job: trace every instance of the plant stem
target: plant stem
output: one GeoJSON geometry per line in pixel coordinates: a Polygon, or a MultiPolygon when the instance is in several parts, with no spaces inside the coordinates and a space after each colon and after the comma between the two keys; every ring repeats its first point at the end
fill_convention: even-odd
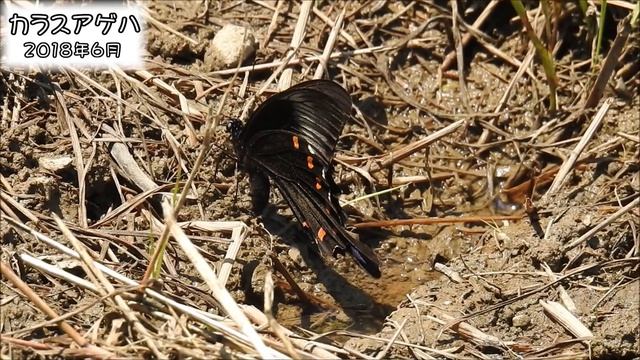
{"type": "Polygon", "coordinates": [[[511,0],[512,5],[519,16],[528,36],[533,43],[537,53],[541,61],[548,83],[550,90],[550,110],[554,111],[557,109],[556,92],[558,81],[555,72],[555,64],[549,52],[536,34],[528,19],[525,8],[520,0],[511,0]]]}

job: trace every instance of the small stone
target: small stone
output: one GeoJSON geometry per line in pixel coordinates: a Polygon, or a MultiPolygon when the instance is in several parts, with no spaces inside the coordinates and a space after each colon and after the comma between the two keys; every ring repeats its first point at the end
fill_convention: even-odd
{"type": "Polygon", "coordinates": [[[242,62],[255,52],[256,46],[255,34],[248,28],[231,24],[227,24],[215,35],[208,48],[205,54],[204,63],[205,67],[210,71],[237,65],[242,55],[242,62]]]}
{"type": "Polygon", "coordinates": [[[299,249],[294,247],[290,247],[287,252],[292,261],[300,268],[302,269],[306,269],[307,265],[302,256],[299,249]]]}
{"type": "Polygon", "coordinates": [[[66,155],[58,155],[56,156],[44,156],[39,158],[38,161],[39,166],[43,169],[51,172],[56,173],[67,169],[71,166],[73,162],[73,157],[66,155]]]}
{"type": "Polygon", "coordinates": [[[529,316],[523,314],[519,314],[512,317],[512,323],[514,327],[523,328],[527,327],[530,323],[531,321],[529,317],[529,316]]]}

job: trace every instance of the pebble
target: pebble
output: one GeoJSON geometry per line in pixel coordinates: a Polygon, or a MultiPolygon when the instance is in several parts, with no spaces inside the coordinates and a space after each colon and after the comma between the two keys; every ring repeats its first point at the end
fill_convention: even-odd
{"type": "Polygon", "coordinates": [[[38,159],[38,163],[41,168],[55,173],[69,168],[73,162],[73,157],[66,155],[59,155],[55,156],[43,156],[38,159]]]}
{"type": "Polygon", "coordinates": [[[204,61],[205,68],[211,71],[224,68],[235,67],[242,56],[241,62],[245,60],[255,52],[256,46],[255,36],[252,30],[248,28],[231,24],[227,24],[215,35],[208,48],[205,54],[204,61]]]}
{"type": "Polygon", "coordinates": [[[512,323],[514,327],[522,328],[526,327],[530,324],[531,320],[530,320],[529,316],[523,314],[519,314],[512,317],[512,323]]]}
{"type": "Polygon", "coordinates": [[[294,263],[300,268],[302,269],[306,269],[307,265],[302,256],[299,249],[294,247],[290,247],[287,251],[289,256],[294,263]]]}

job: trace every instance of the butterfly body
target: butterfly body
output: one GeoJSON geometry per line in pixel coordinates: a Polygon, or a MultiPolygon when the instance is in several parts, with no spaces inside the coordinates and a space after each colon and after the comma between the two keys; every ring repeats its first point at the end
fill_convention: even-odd
{"type": "Polygon", "coordinates": [[[311,80],[292,87],[269,98],[254,111],[244,126],[234,121],[229,126],[237,156],[241,165],[249,174],[254,212],[259,212],[267,205],[270,186],[269,179],[277,187],[308,234],[314,238],[323,257],[349,253],[371,276],[380,277],[379,263],[374,253],[367,245],[352,237],[345,229],[346,217],[336,197],[339,190],[332,177],[333,169],[331,162],[337,141],[344,126],[350,115],[351,103],[350,97],[342,87],[328,80],[311,80]]]}

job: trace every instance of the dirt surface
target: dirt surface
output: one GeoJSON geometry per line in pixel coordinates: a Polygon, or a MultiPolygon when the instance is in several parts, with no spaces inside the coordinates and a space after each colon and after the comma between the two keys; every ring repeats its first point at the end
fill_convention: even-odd
{"type": "MultiPolygon", "coordinates": [[[[446,55],[456,53],[449,2],[320,2],[308,21],[299,58],[321,54],[332,26],[321,19],[319,12],[334,20],[345,5],[345,24],[334,51],[363,51],[329,61],[328,77],[347,88],[358,110],[343,131],[336,154],[335,177],[345,201],[358,200],[344,207],[358,237],[372,247],[381,261],[382,279],[372,279],[349,258],[322,259],[278,192],[271,192],[271,205],[261,218],[252,214],[247,175],[237,172],[226,128],[229,118],[240,118],[251,97],[279,66],[240,72],[237,78],[217,72],[205,59],[210,40],[224,24],[233,23],[251,28],[259,46],[244,65],[266,64],[284,58],[301,8],[295,3],[257,2],[173,2],[145,2],[153,17],[193,42],[153,25],[146,28],[149,78],[139,72],[21,72],[1,67],[0,171],[2,260],[60,315],[88,306],[67,320],[91,342],[120,356],[155,356],[126,322],[120,308],[75,285],[26,265],[19,255],[28,253],[86,279],[82,264],[35,240],[19,223],[69,245],[52,216],[59,216],[97,259],[131,279],[141,280],[161,231],[151,218],[162,219],[158,193],[177,193],[194,173],[191,195],[177,215],[178,222],[236,220],[248,224],[249,232],[237,253],[226,287],[237,303],[264,308],[265,274],[273,270],[275,285],[274,316],[280,324],[298,334],[344,349],[333,353],[340,357],[378,356],[400,358],[636,358],[640,356],[639,207],[620,210],[639,201],[640,113],[637,31],[631,32],[602,98],[592,109],[583,107],[602,66],[592,61],[593,38],[586,25],[595,15],[583,16],[574,4],[557,5],[552,45],[558,79],[558,110],[550,110],[548,82],[536,57],[517,75],[531,45],[514,10],[505,1],[480,28],[484,35],[466,45],[461,63],[441,68],[446,55]],[[123,139],[136,162],[160,188],[145,195],[114,160],[113,147],[123,139]],[[573,164],[561,188],[552,193],[548,190],[601,108],[608,107],[604,119],[573,164]],[[465,121],[457,130],[377,171],[375,167],[385,158],[459,120],[465,121]],[[202,149],[205,127],[233,79],[209,148],[202,149]],[[578,334],[554,318],[549,307],[560,306],[587,330],[578,334]],[[310,304],[292,291],[283,272],[313,299],[310,304]],[[380,226],[365,226],[378,220],[405,220],[380,226]],[[573,246],[576,240],[604,222],[600,229],[573,246]],[[205,160],[196,172],[191,172],[201,151],[205,160]],[[464,84],[459,80],[457,66],[463,66],[464,84]]],[[[0,321],[3,357],[72,356],[76,345],[54,324],[42,324],[47,318],[3,276],[0,321]],[[43,349],[7,339],[18,339],[47,344],[43,349]]],[[[221,330],[196,331],[197,341],[187,335],[186,320],[131,291],[127,296],[164,353],[177,357],[255,356],[250,346],[219,337],[221,330]],[[151,308],[163,310],[172,320],[150,314],[151,308]]],[[[160,281],[152,286],[186,305],[224,316],[224,311],[182,249],[172,239],[167,248],[160,281]]],[[[186,224],[183,228],[207,260],[219,270],[229,246],[230,231],[209,231],[186,224]]],[[[630,10],[619,4],[608,6],[601,57],[605,56],[630,10]]],[[[460,15],[471,25],[488,3],[459,1],[460,15]]],[[[293,84],[311,78],[318,61],[307,60],[293,66],[293,84]]],[[[541,13],[533,26],[545,29],[541,13]]],[[[279,339],[264,327],[264,338],[279,339]]]]}

